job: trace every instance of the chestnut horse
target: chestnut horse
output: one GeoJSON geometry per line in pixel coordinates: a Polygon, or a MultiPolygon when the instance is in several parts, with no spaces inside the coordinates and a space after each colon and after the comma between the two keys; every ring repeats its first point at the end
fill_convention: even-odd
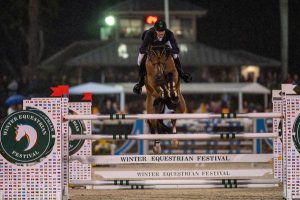
{"type": "MultiPolygon", "coordinates": [[[[147,93],[146,104],[146,109],[148,114],[159,114],[164,112],[166,106],[175,113],[184,113],[186,110],[186,106],[185,101],[181,93],[180,88],[180,79],[172,56],[169,50],[170,50],[168,46],[164,45],[162,46],[150,46],[147,53],[146,63],[146,68],[147,74],[145,77],[145,85],[147,93]]],[[[172,129],[166,126],[161,119],[150,119],[147,121],[149,126],[151,134],[157,134],[176,133],[176,119],[171,120],[172,125],[172,129]]],[[[154,140],[153,152],[157,154],[161,152],[160,140],[154,140]]],[[[178,143],[177,139],[172,139],[171,143],[173,147],[177,147],[178,143]]]]}

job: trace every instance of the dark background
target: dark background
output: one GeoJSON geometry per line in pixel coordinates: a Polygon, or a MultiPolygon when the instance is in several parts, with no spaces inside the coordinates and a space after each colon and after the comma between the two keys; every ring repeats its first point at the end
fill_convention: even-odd
{"type": "MultiPolygon", "coordinates": [[[[242,49],[264,56],[274,58],[280,61],[280,23],[279,0],[193,0],[188,1],[209,10],[206,16],[198,20],[198,40],[203,43],[219,48],[226,49],[242,49]]],[[[73,42],[77,40],[95,40],[99,39],[99,31],[98,21],[104,17],[103,10],[116,3],[121,2],[120,0],[101,1],[73,0],[65,0],[59,3],[58,15],[53,24],[52,31],[48,35],[48,46],[45,57],[49,56],[73,42]]],[[[289,0],[289,70],[293,73],[299,73],[298,65],[300,59],[297,53],[299,48],[300,38],[298,32],[297,19],[300,19],[300,2],[299,0],[289,0]]],[[[170,5],[173,0],[169,0],[170,5]]]]}

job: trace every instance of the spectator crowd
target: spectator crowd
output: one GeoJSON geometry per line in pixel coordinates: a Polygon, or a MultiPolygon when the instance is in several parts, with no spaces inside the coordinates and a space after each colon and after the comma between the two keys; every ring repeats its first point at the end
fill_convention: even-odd
{"type": "MultiPolygon", "coordinates": [[[[68,80],[64,74],[60,79],[56,76],[48,76],[44,74],[33,74],[30,80],[25,84],[20,78],[6,74],[0,76],[0,119],[2,119],[8,114],[9,108],[5,103],[6,99],[11,96],[17,94],[23,95],[25,98],[36,97],[47,97],[50,93],[50,87],[63,84],[74,84],[74,82],[68,80]]],[[[190,98],[187,99],[188,103],[188,112],[221,112],[225,110],[233,111],[237,109],[231,105],[236,104],[232,98],[223,99],[220,95],[218,98],[214,97],[210,99],[206,102],[202,102],[196,99],[190,98]]],[[[289,74],[286,80],[282,81],[282,79],[279,72],[270,70],[265,72],[261,76],[257,78],[257,82],[265,86],[270,89],[278,89],[281,83],[288,83],[299,84],[299,79],[298,74],[289,74]]],[[[93,112],[100,114],[110,114],[120,112],[119,103],[115,98],[109,98],[105,97],[100,100],[93,101],[93,112]]],[[[236,79],[233,74],[224,70],[219,73],[215,74],[206,73],[202,75],[200,79],[195,82],[235,82],[236,79]]],[[[123,112],[130,113],[140,113],[144,112],[145,108],[144,102],[145,98],[141,97],[138,97],[127,101],[126,108],[123,112]]],[[[263,102],[257,102],[256,100],[246,99],[248,100],[243,102],[244,112],[263,111],[263,102]]],[[[122,76],[114,77],[114,73],[109,73],[107,76],[107,82],[116,81],[115,79],[121,80],[122,76]]],[[[135,82],[137,75],[133,73],[129,73],[125,75],[128,82],[135,82]]],[[[254,81],[252,77],[242,77],[237,81],[242,82],[252,82],[254,81]]],[[[16,107],[10,109],[14,110],[21,109],[16,107]]]]}

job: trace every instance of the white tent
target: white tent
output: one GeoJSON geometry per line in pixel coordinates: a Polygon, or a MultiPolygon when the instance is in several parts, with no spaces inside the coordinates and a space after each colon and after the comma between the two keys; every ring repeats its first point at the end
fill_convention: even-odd
{"type": "Polygon", "coordinates": [[[124,90],[123,86],[119,85],[100,84],[100,83],[89,82],[87,83],[86,83],[70,87],[70,94],[82,94],[88,92],[90,93],[99,95],[100,94],[119,94],[120,96],[120,110],[122,110],[123,111],[125,107],[125,97],[124,90]]]}
{"type": "MultiPolygon", "coordinates": [[[[264,95],[264,104],[265,108],[267,107],[268,99],[268,94],[270,94],[270,90],[267,88],[257,83],[191,83],[185,84],[187,83],[182,83],[181,86],[181,90],[183,94],[227,94],[225,93],[232,94],[238,94],[238,104],[239,112],[242,112],[243,108],[243,94],[260,94],[264,95]]],[[[132,89],[134,85],[134,83],[120,83],[124,88],[125,93],[132,94],[132,89]]],[[[143,93],[145,93],[145,86],[143,89],[143,93]]]]}
{"type": "Polygon", "coordinates": [[[195,83],[193,84],[182,84],[182,89],[183,93],[188,94],[188,93],[192,94],[197,93],[208,93],[212,94],[221,93],[225,93],[238,94],[238,104],[239,112],[243,112],[243,94],[260,94],[264,95],[264,106],[266,109],[268,102],[268,94],[270,94],[270,90],[267,88],[257,83],[195,83]]]}

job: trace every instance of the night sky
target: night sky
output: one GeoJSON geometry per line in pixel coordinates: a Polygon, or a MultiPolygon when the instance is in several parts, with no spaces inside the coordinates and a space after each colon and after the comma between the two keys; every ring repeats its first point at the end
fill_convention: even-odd
{"type": "MultiPolygon", "coordinates": [[[[264,56],[280,60],[280,29],[279,0],[189,0],[190,2],[200,6],[208,10],[208,14],[204,17],[198,20],[198,41],[217,48],[226,49],[240,49],[255,53],[264,56]]],[[[75,41],[80,40],[95,40],[99,39],[99,35],[97,22],[104,10],[114,3],[120,2],[120,0],[112,0],[108,1],[95,0],[91,1],[83,0],[65,0],[60,3],[60,8],[53,34],[50,40],[51,47],[47,53],[50,55],[63,48],[75,41]]],[[[295,72],[299,73],[299,67],[300,59],[297,53],[300,43],[300,37],[298,33],[299,25],[296,27],[297,19],[300,19],[299,8],[300,10],[300,0],[289,0],[289,69],[295,72]]],[[[170,5],[173,0],[169,0],[170,5]]]]}

